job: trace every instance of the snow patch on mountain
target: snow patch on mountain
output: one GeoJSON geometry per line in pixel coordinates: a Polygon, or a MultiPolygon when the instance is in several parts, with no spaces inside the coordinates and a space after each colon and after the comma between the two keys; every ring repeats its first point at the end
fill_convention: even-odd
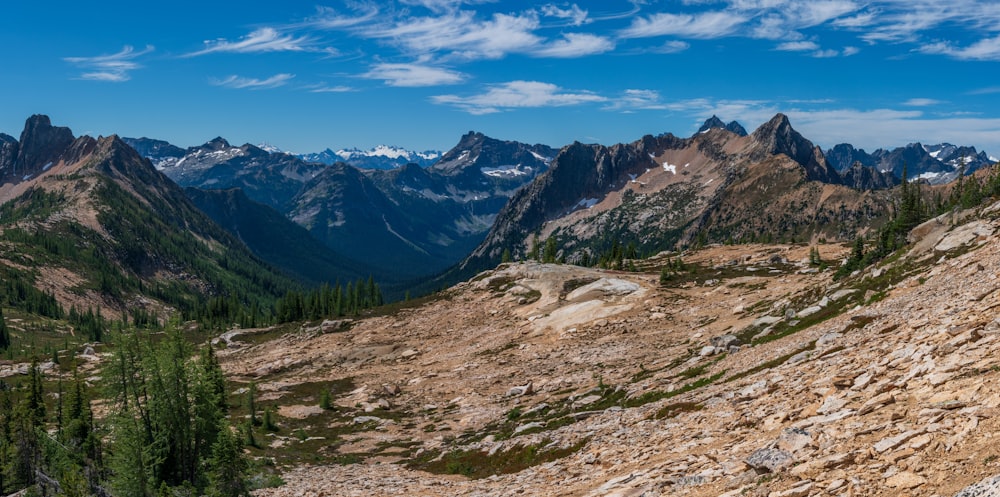
{"type": "Polygon", "coordinates": [[[532,173],[533,169],[530,167],[522,167],[520,163],[516,165],[507,165],[496,167],[484,167],[479,170],[485,175],[498,178],[509,178],[522,176],[526,176],[532,173]]]}
{"type": "Polygon", "coordinates": [[[261,143],[256,146],[266,152],[274,154],[275,153],[287,153],[280,148],[265,142],[261,143]]]}
{"type": "Polygon", "coordinates": [[[543,162],[547,165],[549,165],[553,159],[553,158],[549,157],[545,157],[533,151],[530,151],[531,155],[535,157],[537,159],[543,162]]]}
{"type": "Polygon", "coordinates": [[[390,159],[399,159],[414,160],[418,159],[433,160],[440,157],[443,153],[436,151],[428,151],[420,152],[410,151],[399,147],[383,145],[379,145],[369,150],[361,150],[356,148],[339,150],[335,153],[346,161],[360,157],[382,157],[390,159]]]}

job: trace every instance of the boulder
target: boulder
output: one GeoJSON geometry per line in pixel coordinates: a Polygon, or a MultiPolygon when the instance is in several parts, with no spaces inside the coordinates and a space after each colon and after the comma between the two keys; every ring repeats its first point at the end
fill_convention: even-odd
{"type": "Polygon", "coordinates": [[[732,346],[736,346],[741,345],[741,341],[734,335],[730,334],[726,334],[720,336],[711,338],[710,341],[711,345],[715,346],[720,348],[727,349],[732,346]]]}
{"type": "Polygon", "coordinates": [[[761,448],[750,454],[745,460],[746,464],[748,465],[759,473],[778,472],[791,467],[795,461],[794,456],[789,452],[784,450],[772,448],[761,448]]]}
{"type": "Polygon", "coordinates": [[[506,395],[510,397],[529,395],[533,393],[533,382],[529,381],[527,384],[519,386],[515,386],[509,389],[506,395]]]}
{"type": "Polygon", "coordinates": [[[967,487],[956,493],[954,497],[995,497],[1000,496],[1000,475],[989,477],[981,481],[967,487]]]}

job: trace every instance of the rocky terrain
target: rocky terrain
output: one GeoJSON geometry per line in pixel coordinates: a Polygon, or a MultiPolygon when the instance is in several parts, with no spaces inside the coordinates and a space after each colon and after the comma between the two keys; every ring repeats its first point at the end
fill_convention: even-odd
{"type": "MultiPolygon", "coordinates": [[[[262,404],[276,410],[280,430],[268,435],[253,455],[275,459],[285,485],[256,491],[259,496],[340,495],[752,495],[778,497],[817,495],[994,495],[1000,460],[994,437],[1000,434],[1000,378],[997,268],[1000,264],[1000,203],[979,210],[945,215],[915,228],[911,250],[836,282],[831,267],[811,265],[808,245],[718,245],[686,254],[663,254],[639,263],[638,272],[608,272],[565,265],[507,264],[407,308],[345,322],[310,323],[285,329],[246,330],[226,335],[229,346],[221,355],[225,369],[236,382],[256,382],[262,404]],[[333,393],[332,410],[316,407],[323,389],[333,393]]],[[[835,265],[849,250],[838,245],[819,245],[822,261],[835,265]]]]}

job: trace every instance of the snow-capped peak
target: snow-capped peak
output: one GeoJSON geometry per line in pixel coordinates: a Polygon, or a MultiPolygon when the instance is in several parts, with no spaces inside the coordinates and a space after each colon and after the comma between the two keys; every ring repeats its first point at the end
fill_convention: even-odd
{"type": "Polygon", "coordinates": [[[401,159],[412,160],[416,158],[431,160],[441,157],[441,152],[434,151],[416,152],[410,151],[399,147],[383,145],[379,145],[369,150],[362,150],[355,148],[337,150],[336,155],[346,160],[361,157],[384,157],[390,159],[401,159]]]}
{"type": "Polygon", "coordinates": [[[283,150],[271,144],[263,142],[256,146],[262,150],[272,154],[277,153],[284,153],[283,150]]]}

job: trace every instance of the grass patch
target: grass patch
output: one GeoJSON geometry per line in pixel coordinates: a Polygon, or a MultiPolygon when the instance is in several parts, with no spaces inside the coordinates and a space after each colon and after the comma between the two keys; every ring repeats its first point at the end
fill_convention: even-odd
{"type": "Polygon", "coordinates": [[[815,349],[816,345],[816,341],[812,341],[804,347],[761,364],[752,368],[736,374],[725,379],[722,383],[728,383],[748,376],[764,370],[771,369],[785,363],[797,354],[815,349]]]}
{"type": "Polygon", "coordinates": [[[578,451],[586,444],[589,439],[585,439],[573,445],[563,448],[545,448],[552,442],[547,439],[536,445],[517,445],[507,450],[497,452],[492,455],[477,449],[452,451],[442,455],[437,451],[428,451],[406,465],[411,469],[416,469],[438,474],[458,474],[473,479],[482,479],[490,476],[516,473],[533,466],[561,459],[578,451]]]}
{"type": "Polygon", "coordinates": [[[660,409],[653,415],[653,419],[666,419],[675,417],[682,413],[689,412],[696,412],[701,410],[704,408],[703,404],[692,402],[680,402],[678,403],[670,404],[660,409]]]}

